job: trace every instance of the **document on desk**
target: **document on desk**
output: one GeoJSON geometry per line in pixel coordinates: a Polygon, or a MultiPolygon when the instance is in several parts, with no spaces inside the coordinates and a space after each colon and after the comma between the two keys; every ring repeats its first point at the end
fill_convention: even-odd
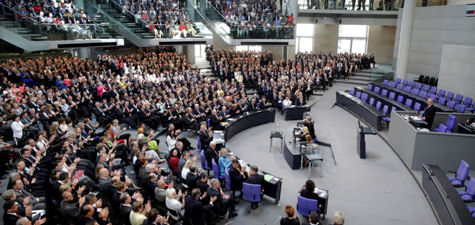
{"type": "Polygon", "coordinates": [[[415,128],[419,131],[424,132],[430,132],[430,130],[426,128],[415,128]]]}
{"type": "Polygon", "coordinates": [[[265,174],[264,177],[265,181],[269,181],[274,178],[273,176],[269,174],[265,174]]]}
{"type": "Polygon", "coordinates": [[[410,119],[414,121],[424,121],[422,119],[417,116],[410,116],[410,119]]]}

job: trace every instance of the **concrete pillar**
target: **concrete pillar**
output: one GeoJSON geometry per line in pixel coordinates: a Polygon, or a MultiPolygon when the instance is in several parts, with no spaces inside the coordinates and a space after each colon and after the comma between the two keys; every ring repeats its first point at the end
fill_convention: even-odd
{"type": "Polygon", "coordinates": [[[91,49],[89,48],[79,48],[78,51],[78,56],[81,58],[90,58],[91,54],[91,49]]]}
{"type": "Polygon", "coordinates": [[[412,31],[416,6],[416,1],[405,1],[402,16],[401,28],[399,41],[397,61],[396,70],[396,78],[407,79],[407,67],[408,63],[410,46],[411,42],[412,35],[412,31]]]}
{"type": "Polygon", "coordinates": [[[188,61],[191,65],[194,65],[196,63],[195,58],[195,45],[187,45],[183,47],[186,47],[186,51],[183,52],[187,55],[186,56],[188,61]]]}

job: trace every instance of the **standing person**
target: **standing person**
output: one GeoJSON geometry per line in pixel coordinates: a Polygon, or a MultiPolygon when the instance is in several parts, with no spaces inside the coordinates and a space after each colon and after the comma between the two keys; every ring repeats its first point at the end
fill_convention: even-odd
{"type": "Polygon", "coordinates": [[[300,225],[300,222],[298,217],[296,217],[294,208],[290,205],[287,205],[285,208],[285,212],[286,216],[281,218],[280,223],[280,225],[300,225]]]}
{"type": "Polygon", "coordinates": [[[311,225],[321,225],[319,218],[320,219],[319,213],[318,215],[317,212],[311,212],[308,218],[308,223],[305,224],[308,225],[306,224],[311,225]]]}
{"type": "MultiPolygon", "coordinates": [[[[249,176],[246,182],[252,184],[257,184],[261,186],[261,199],[264,192],[264,188],[263,187],[265,181],[263,175],[258,174],[258,167],[256,166],[251,166],[250,169],[249,176]]],[[[255,209],[258,208],[258,202],[251,204],[251,209],[255,209]]]]}
{"type": "Polygon", "coordinates": [[[13,132],[13,137],[15,141],[15,144],[18,145],[21,140],[23,136],[23,131],[24,127],[28,127],[29,124],[24,125],[20,120],[20,116],[15,116],[15,120],[12,122],[11,127],[11,128],[13,132]]]}
{"type": "Polygon", "coordinates": [[[427,121],[427,128],[430,129],[431,129],[435,115],[435,114],[437,110],[433,105],[433,99],[431,98],[429,98],[427,102],[427,106],[425,107],[424,111],[420,116],[426,123],[427,121]]]}
{"type": "Polygon", "coordinates": [[[352,0],[352,10],[356,10],[355,9],[356,0],[352,0]]]}

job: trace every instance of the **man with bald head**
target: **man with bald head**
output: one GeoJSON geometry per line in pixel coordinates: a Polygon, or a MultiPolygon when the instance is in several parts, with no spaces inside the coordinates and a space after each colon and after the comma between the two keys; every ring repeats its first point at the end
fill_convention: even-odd
{"type": "Polygon", "coordinates": [[[430,97],[427,101],[427,105],[424,110],[422,114],[421,113],[421,118],[428,124],[427,127],[429,129],[431,129],[434,118],[437,111],[437,110],[433,105],[433,99],[431,98],[430,97]]]}

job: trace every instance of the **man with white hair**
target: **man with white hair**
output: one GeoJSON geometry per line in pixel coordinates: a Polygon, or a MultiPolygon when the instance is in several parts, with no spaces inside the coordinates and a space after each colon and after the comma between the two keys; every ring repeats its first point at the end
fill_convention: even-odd
{"type": "Polygon", "coordinates": [[[212,159],[214,159],[216,163],[217,161],[218,163],[218,156],[219,158],[218,149],[216,147],[216,142],[212,141],[211,140],[209,147],[206,149],[205,154],[206,160],[208,164],[208,166],[212,165],[212,159]]]}
{"type": "Polygon", "coordinates": [[[219,180],[215,178],[214,178],[210,180],[210,186],[207,191],[207,193],[210,198],[217,197],[217,200],[214,202],[213,209],[216,215],[223,216],[229,211],[228,217],[231,218],[236,216],[239,215],[235,212],[234,199],[232,199],[230,195],[225,195],[221,188],[221,185],[219,180]]]}
{"type": "Polygon", "coordinates": [[[335,211],[333,219],[334,225],[344,225],[345,220],[344,217],[343,213],[339,211],[335,211]]]}

